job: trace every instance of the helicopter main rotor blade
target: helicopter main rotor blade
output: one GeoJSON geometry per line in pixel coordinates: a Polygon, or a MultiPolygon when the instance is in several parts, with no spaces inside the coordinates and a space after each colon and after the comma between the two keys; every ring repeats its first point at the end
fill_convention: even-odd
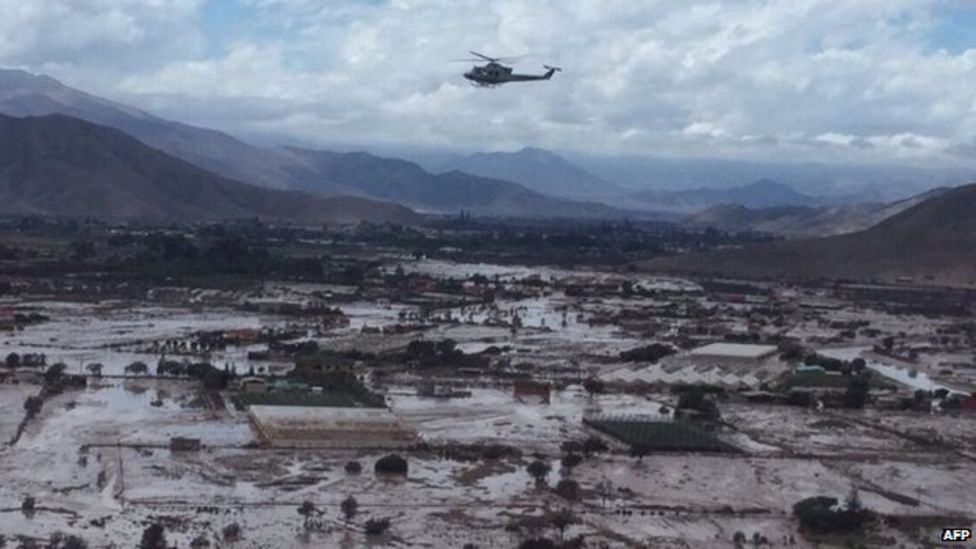
{"type": "Polygon", "coordinates": [[[484,60],[486,60],[490,62],[496,62],[500,59],[493,58],[473,51],[468,52],[484,60]]]}

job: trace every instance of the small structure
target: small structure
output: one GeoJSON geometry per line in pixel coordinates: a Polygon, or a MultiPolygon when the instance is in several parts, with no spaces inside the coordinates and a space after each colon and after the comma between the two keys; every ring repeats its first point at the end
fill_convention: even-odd
{"type": "Polygon", "coordinates": [[[767,403],[776,402],[783,399],[782,395],[773,392],[760,390],[749,390],[747,391],[743,391],[739,394],[746,400],[755,403],[767,403]]]}
{"type": "Polygon", "coordinates": [[[229,330],[224,333],[224,339],[229,343],[236,345],[246,345],[255,343],[257,341],[259,334],[258,329],[242,328],[240,329],[229,330]]]}
{"type": "Polygon", "coordinates": [[[310,406],[282,406],[252,405],[249,409],[249,419],[262,442],[273,447],[323,447],[356,448],[407,446],[416,442],[416,433],[399,419],[393,412],[385,408],[310,406]]]}
{"type": "Polygon", "coordinates": [[[297,357],[295,361],[295,370],[303,373],[307,375],[313,375],[327,373],[351,373],[355,372],[357,364],[356,360],[337,357],[330,357],[326,358],[319,355],[306,355],[297,357]]]}
{"type": "Polygon", "coordinates": [[[88,380],[87,376],[75,374],[68,374],[62,376],[60,379],[60,383],[63,387],[70,388],[74,388],[78,389],[87,387],[88,380]]]}
{"type": "Polygon", "coordinates": [[[735,343],[711,343],[690,351],[690,356],[703,358],[742,362],[747,361],[753,361],[758,362],[773,355],[777,352],[777,347],[772,345],[745,344],[735,343]]]}
{"type": "Polygon", "coordinates": [[[640,449],[647,452],[692,452],[715,453],[734,453],[740,450],[694,424],[683,420],[655,420],[637,416],[614,416],[608,415],[582,419],[584,426],[609,436],[635,449],[640,449]]]}
{"type": "Polygon", "coordinates": [[[976,413],[976,393],[973,393],[963,399],[961,409],[966,412],[972,413],[976,413]]]}
{"type": "Polygon", "coordinates": [[[305,393],[310,392],[310,385],[304,382],[291,380],[292,379],[279,379],[271,382],[268,388],[273,392],[288,392],[305,393]]]}
{"type": "Polygon", "coordinates": [[[515,380],[513,388],[513,394],[516,400],[520,402],[530,402],[535,401],[545,404],[550,404],[551,394],[551,384],[547,382],[539,382],[531,380],[515,380]]]}
{"type": "Polygon", "coordinates": [[[795,373],[801,375],[805,374],[812,375],[821,374],[819,375],[824,375],[827,373],[824,367],[819,365],[809,365],[801,364],[795,368],[795,373]]]}
{"type": "Polygon", "coordinates": [[[240,384],[241,392],[247,394],[263,394],[267,392],[268,388],[268,384],[266,380],[259,377],[249,376],[241,379],[240,384]]]}
{"type": "Polygon", "coordinates": [[[432,398],[464,398],[472,396],[472,392],[467,390],[458,390],[449,384],[437,383],[432,381],[421,384],[417,390],[418,396],[432,398]]]}
{"type": "Polygon", "coordinates": [[[173,452],[196,452],[200,451],[202,447],[201,440],[197,438],[177,437],[172,437],[170,440],[169,449],[173,452]]]}

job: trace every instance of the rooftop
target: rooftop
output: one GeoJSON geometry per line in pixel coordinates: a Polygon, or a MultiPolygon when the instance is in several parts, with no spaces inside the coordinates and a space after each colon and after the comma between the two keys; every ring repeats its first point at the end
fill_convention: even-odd
{"type": "Polygon", "coordinates": [[[734,343],[712,343],[692,350],[690,354],[695,356],[718,357],[741,358],[758,359],[771,355],[777,351],[777,347],[770,345],[742,344],[734,343]]]}

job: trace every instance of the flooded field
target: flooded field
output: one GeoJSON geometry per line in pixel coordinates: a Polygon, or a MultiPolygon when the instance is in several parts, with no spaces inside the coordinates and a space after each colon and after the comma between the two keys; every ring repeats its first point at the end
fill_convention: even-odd
{"type": "MultiPolygon", "coordinates": [[[[865,360],[864,367],[892,385],[871,395],[872,402],[919,399],[915,392],[967,395],[971,384],[945,382],[921,360],[907,368],[895,346],[929,339],[949,321],[897,322],[880,310],[853,306],[825,313],[802,309],[791,297],[775,298],[775,288],[753,302],[686,280],[607,271],[472,264],[394,257],[383,261],[385,276],[401,277],[390,287],[265,281],[249,290],[209,294],[219,305],[153,299],[61,300],[29,295],[4,298],[0,307],[42,319],[3,333],[0,348],[10,366],[0,390],[0,457],[8,470],[0,497],[0,535],[45,539],[56,531],[80,534],[95,546],[130,546],[150,523],[164,524],[169,543],[237,547],[515,547],[530,537],[578,538],[593,547],[736,547],[738,534],[767,540],[762,546],[818,547],[823,542],[801,536],[791,507],[803,498],[825,495],[842,499],[854,489],[864,506],[883,516],[976,517],[976,504],[955,488],[974,482],[974,415],[848,408],[834,404],[848,386],[840,371],[805,405],[796,406],[780,383],[795,376],[803,355],[788,359],[789,345],[804,346],[808,364],[865,360]],[[303,403],[330,389],[307,379],[310,356],[317,371],[350,374],[409,430],[416,443],[355,445],[361,431],[336,425],[318,440],[270,445],[240,398],[245,391],[306,391],[303,403]],[[702,428],[737,452],[726,454],[637,450],[588,426],[587,418],[636,418],[640,421],[676,422],[684,405],[683,387],[708,387],[720,413],[702,428]],[[714,341],[764,341],[772,351],[758,358],[704,357],[688,351],[714,341]],[[407,459],[405,476],[376,472],[373,465],[392,452],[407,459]],[[371,519],[390,519],[382,535],[367,533],[371,519]],[[343,516],[343,501],[352,495],[359,505],[352,517],[343,516]],[[893,334],[903,342],[879,352],[878,343],[893,334]],[[43,402],[38,411],[25,415],[25,403],[34,396],[43,402]],[[848,324],[875,329],[842,335],[848,324]],[[923,439],[936,433],[942,443],[928,446],[923,439]],[[827,385],[842,387],[833,401],[827,385]]],[[[926,530],[903,530],[880,523],[874,537],[910,546],[931,533],[926,530]]],[[[356,407],[378,405],[355,392],[356,407]]]]}

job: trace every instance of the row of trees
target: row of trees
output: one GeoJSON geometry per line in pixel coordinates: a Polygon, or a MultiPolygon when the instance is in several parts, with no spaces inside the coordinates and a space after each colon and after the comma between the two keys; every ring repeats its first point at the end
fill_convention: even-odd
{"type": "Polygon", "coordinates": [[[793,506],[793,514],[799,521],[802,530],[815,534],[848,533],[857,532],[874,521],[874,513],[863,507],[857,489],[852,489],[846,499],[843,507],[837,507],[838,501],[835,497],[817,496],[804,499],[793,506]]]}

